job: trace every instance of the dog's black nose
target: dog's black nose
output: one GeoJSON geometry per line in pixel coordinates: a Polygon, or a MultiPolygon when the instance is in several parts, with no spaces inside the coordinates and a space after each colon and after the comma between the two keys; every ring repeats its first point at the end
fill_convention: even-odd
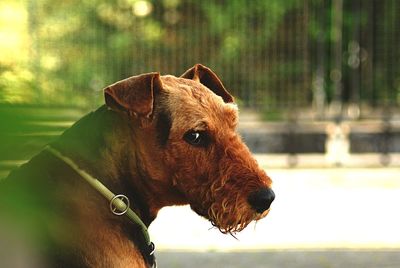
{"type": "Polygon", "coordinates": [[[272,189],[267,188],[263,188],[254,192],[249,195],[248,200],[249,203],[254,210],[259,213],[262,213],[270,208],[271,203],[275,200],[275,195],[272,189]]]}

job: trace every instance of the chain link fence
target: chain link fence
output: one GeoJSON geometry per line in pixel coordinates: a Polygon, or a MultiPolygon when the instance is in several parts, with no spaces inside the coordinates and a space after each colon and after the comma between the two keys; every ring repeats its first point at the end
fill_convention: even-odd
{"type": "MultiPolygon", "coordinates": [[[[400,2],[395,0],[299,0],[281,1],[277,0],[233,1],[156,0],[66,1],[35,0],[17,1],[8,0],[0,6],[0,11],[18,14],[22,26],[16,28],[19,39],[7,49],[24,49],[23,53],[11,54],[2,48],[4,56],[0,60],[0,89],[6,93],[0,95],[0,101],[9,102],[59,103],[94,106],[101,102],[101,95],[98,91],[107,84],[132,75],[151,71],[179,75],[196,63],[202,63],[211,67],[220,76],[242,105],[264,111],[272,119],[287,110],[307,109],[319,117],[342,114],[354,117],[374,115],[383,108],[397,108],[400,102],[400,29],[397,15],[400,11],[400,2]]],[[[6,17],[3,20],[3,26],[16,20],[6,17]]]]}

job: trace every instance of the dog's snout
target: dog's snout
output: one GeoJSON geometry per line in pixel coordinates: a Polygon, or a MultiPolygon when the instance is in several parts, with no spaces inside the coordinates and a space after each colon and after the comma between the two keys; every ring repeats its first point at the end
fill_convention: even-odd
{"type": "Polygon", "coordinates": [[[270,208],[271,203],[273,202],[275,198],[275,194],[272,189],[268,188],[263,188],[263,189],[255,191],[249,195],[248,200],[249,203],[254,210],[259,213],[262,213],[270,208]]]}

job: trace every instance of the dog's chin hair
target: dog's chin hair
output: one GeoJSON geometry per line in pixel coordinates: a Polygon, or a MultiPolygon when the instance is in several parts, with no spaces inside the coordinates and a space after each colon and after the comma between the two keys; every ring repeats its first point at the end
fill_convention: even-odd
{"type": "Polygon", "coordinates": [[[208,218],[213,226],[217,228],[221,233],[225,234],[229,234],[233,236],[244,229],[254,220],[258,219],[258,215],[251,210],[249,210],[248,206],[243,202],[235,202],[235,204],[229,204],[229,199],[224,199],[223,202],[213,203],[210,207],[208,211],[208,218]]]}

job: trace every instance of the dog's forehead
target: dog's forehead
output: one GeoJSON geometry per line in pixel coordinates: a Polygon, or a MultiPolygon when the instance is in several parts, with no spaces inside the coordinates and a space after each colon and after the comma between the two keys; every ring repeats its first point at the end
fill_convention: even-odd
{"type": "Polygon", "coordinates": [[[173,115],[174,119],[180,118],[184,122],[189,125],[196,125],[203,121],[209,124],[226,124],[226,127],[235,128],[238,120],[238,110],[236,104],[230,103],[225,103],[222,98],[200,83],[189,79],[179,78],[167,75],[169,76],[162,76],[163,88],[167,93],[168,96],[166,105],[168,105],[169,110],[173,115]]]}
{"type": "Polygon", "coordinates": [[[161,79],[163,83],[163,89],[171,93],[184,94],[190,94],[195,95],[192,97],[200,97],[201,95],[206,96],[212,94],[210,95],[215,95],[206,87],[200,83],[196,81],[189,79],[184,78],[180,78],[170,75],[165,75],[167,76],[162,76],[161,79]]]}

